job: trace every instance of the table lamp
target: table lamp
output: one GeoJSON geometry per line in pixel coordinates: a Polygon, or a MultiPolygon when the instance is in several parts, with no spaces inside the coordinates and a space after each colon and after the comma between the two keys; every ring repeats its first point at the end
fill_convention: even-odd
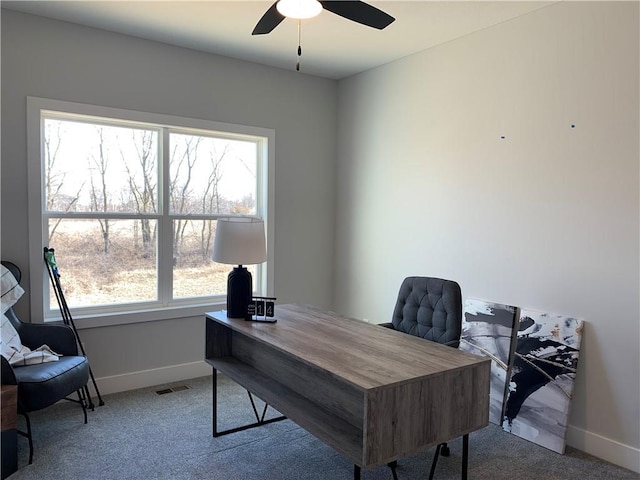
{"type": "Polygon", "coordinates": [[[248,313],[248,306],[251,302],[253,291],[251,273],[242,265],[257,264],[266,261],[264,220],[258,218],[250,217],[229,217],[218,219],[214,243],[212,259],[219,263],[237,265],[228,275],[227,290],[227,317],[232,318],[243,318],[247,320],[252,318],[248,313]]]}

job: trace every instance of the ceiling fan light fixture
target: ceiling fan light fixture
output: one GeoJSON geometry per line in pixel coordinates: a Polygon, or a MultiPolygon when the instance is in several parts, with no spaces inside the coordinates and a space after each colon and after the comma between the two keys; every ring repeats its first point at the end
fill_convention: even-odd
{"type": "Polygon", "coordinates": [[[286,17],[298,19],[308,19],[316,16],[324,9],[318,0],[279,0],[276,6],[279,13],[286,17]]]}

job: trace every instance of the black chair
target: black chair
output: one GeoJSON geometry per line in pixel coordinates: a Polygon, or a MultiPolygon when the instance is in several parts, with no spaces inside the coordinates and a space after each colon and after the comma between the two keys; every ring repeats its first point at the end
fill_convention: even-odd
{"type": "MultiPolygon", "coordinates": [[[[84,413],[84,423],[87,424],[87,385],[89,378],[89,366],[86,356],[79,356],[76,338],[71,327],[64,325],[55,325],[24,323],[16,315],[12,307],[5,313],[20,337],[22,345],[26,346],[33,350],[45,344],[61,355],[58,361],[22,366],[13,366],[1,355],[1,384],[18,385],[17,413],[25,416],[27,432],[17,431],[29,441],[29,465],[33,460],[33,444],[31,424],[28,413],[46,408],[63,399],[79,403],[84,413]],[[68,398],[76,392],[79,399],[68,398]]],[[[19,283],[21,279],[21,273],[19,268],[11,262],[1,261],[3,265],[10,271],[19,283]]]]}
{"type": "MultiPolygon", "coordinates": [[[[459,284],[454,281],[430,277],[406,277],[401,285],[392,318],[392,322],[380,324],[398,331],[457,348],[461,337],[463,312],[461,290],[459,284]]],[[[449,456],[450,452],[446,443],[442,443],[437,446],[430,473],[429,480],[433,478],[439,455],[449,456]]],[[[466,472],[468,448],[468,436],[464,435],[463,440],[463,478],[466,478],[466,472]]],[[[391,467],[395,477],[395,463],[391,467]]]]}

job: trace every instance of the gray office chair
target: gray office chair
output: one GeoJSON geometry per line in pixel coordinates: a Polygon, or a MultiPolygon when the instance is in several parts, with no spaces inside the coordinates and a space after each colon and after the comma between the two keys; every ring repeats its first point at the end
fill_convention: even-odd
{"type": "MultiPolygon", "coordinates": [[[[5,314],[16,330],[23,345],[33,349],[45,344],[62,356],[55,362],[18,366],[11,365],[5,358],[0,356],[1,374],[1,384],[18,385],[17,413],[25,417],[27,432],[17,431],[29,440],[29,465],[33,460],[33,440],[29,413],[48,407],[63,399],[80,404],[84,415],[84,423],[87,423],[86,395],[85,391],[89,377],[89,365],[86,357],[78,354],[77,342],[71,327],[63,325],[23,323],[17,316],[12,307],[5,314]],[[69,397],[75,393],[79,396],[77,400],[69,397]]],[[[18,283],[21,279],[20,269],[12,262],[2,261],[3,265],[11,272],[18,283]]]]}
{"type": "MultiPolygon", "coordinates": [[[[402,282],[392,317],[392,321],[381,325],[398,331],[457,348],[461,337],[463,312],[461,290],[459,284],[454,281],[430,277],[408,277],[402,282]]],[[[437,446],[430,473],[429,480],[433,478],[439,455],[449,456],[450,452],[446,442],[437,446]]],[[[463,478],[466,478],[466,471],[468,447],[468,436],[463,436],[463,478]]],[[[395,463],[390,464],[395,479],[395,463]]]]}

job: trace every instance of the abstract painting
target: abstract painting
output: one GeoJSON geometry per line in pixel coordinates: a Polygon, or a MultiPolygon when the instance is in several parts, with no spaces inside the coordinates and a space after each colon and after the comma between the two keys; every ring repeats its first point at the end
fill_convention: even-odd
{"type": "Polygon", "coordinates": [[[509,365],[512,358],[512,351],[516,320],[516,307],[473,299],[466,299],[464,307],[464,315],[461,340],[459,349],[472,353],[490,357],[492,361],[491,368],[490,403],[489,420],[498,425],[502,425],[503,415],[503,407],[505,399],[509,365]]]}
{"type": "Polygon", "coordinates": [[[504,412],[503,429],[523,438],[559,453],[564,453],[566,430],[581,342],[583,324],[582,320],[554,314],[522,310],[520,315],[515,356],[510,376],[509,390],[504,412]]]}

